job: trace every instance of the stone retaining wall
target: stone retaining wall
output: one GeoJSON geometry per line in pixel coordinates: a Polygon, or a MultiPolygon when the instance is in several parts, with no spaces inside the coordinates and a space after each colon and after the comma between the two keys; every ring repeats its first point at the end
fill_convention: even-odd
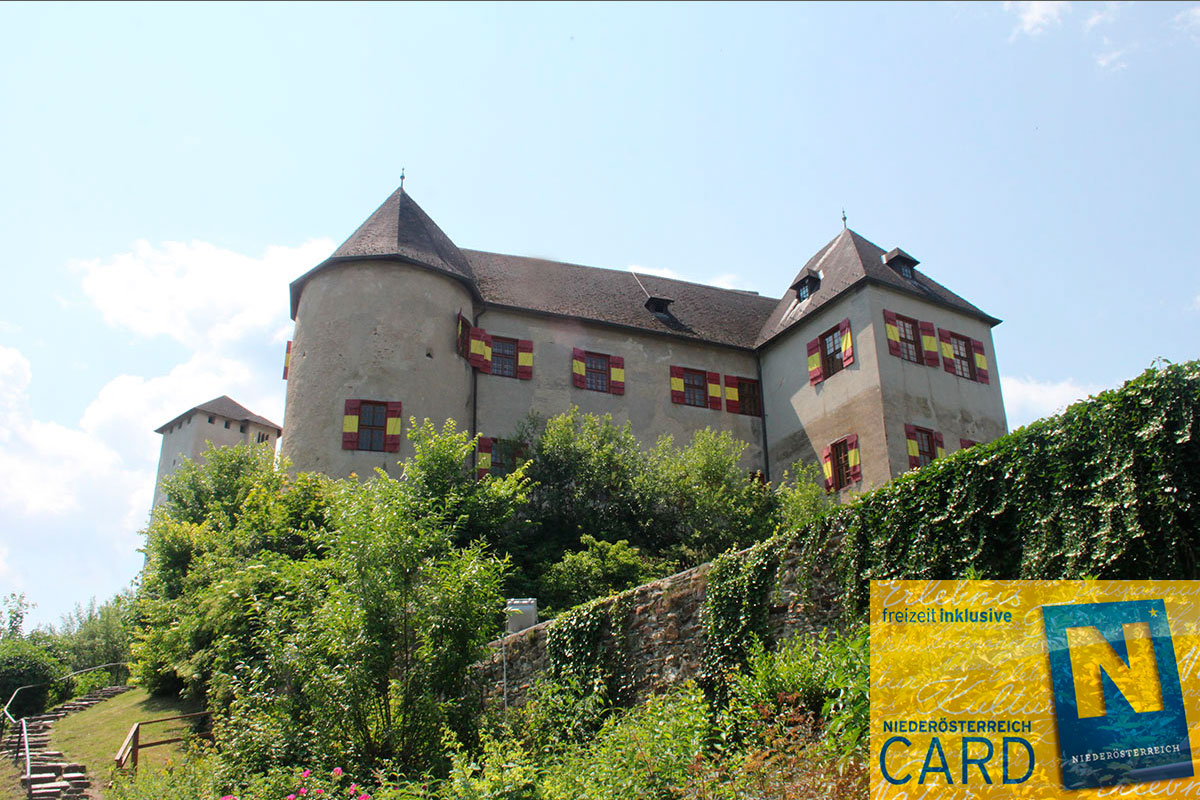
{"type": "MultiPolygon", "coordinates": [[[[677,682],[696,677],[701,669],[704,640],[701,618],[710,564],[705,564],[630,590],[601,602],[601,606],[610,606],[620,598],[630,608],[624,632],[624,661],[631,674],[627,683],[638,701],[677,682]]],[[[835,601],[836,589],[827,571],[819,567],[817,575],[801,574],[800,545],[793,545],[782,554],[771,599],[770,634],[777,641],[796,635],[810,635],[836,625],[842,614],[835,601]],[[809,585],[809,598],[805,601],[801,587],[809,585]]],[[[485,705],[521,706],[531,684],[546,668],[546,634],[552,620],[492,642],[492,655],[474,667],[482,688],[485,705]]],[[[833,551],[820,561],[823,568],[832,563],[833,551]]]]}

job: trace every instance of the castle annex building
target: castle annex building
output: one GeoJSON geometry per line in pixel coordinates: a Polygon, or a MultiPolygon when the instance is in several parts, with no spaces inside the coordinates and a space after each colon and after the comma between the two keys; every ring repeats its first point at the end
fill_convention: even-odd
{"type": "Polygon", "coordinates": [[[921,272],[915,259],[898,248],[887,252],[847,228],[812,256],[779,299],[653,276],[458,248],[401,187],[329,258],[291,283],[291,313],[297,327],[288,354],[286,424],[281,450],[296,468],[340,476],[389,468],[412,453],[404,433],[408,418],[455,421],[480,437],[475,466],[481,475],[510,469],[515,454],[506,440],[530,411],[550,416],[574,407],[626,421],[644,442],[669,433],[682,443],[704,427],[728,431],[749,444],[744,465],[776,479],[797,460],[822,463],[829,490],[863,491],[954,450],[991,440],[1007,432],[991,332],[995,319],[921,272]]]}
{"type": "Polygon", "coordinates": [[[154,431],[163,436],[152,507],[159,505],[163,498],[161,485],[162,479],[176,470],[185,458],[200,462],[209,446],[220,447],[237,445],[241,443],[274,445],[282,433],[281,426],[251,411],[224,395],[189,409],[154,431]]]}

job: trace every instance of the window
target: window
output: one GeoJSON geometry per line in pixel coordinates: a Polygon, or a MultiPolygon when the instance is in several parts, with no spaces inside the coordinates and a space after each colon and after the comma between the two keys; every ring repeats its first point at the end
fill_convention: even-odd
{"type": "Polygon", "coordinates": [[[230,426],[230,421],[225,419],[224,424],[224,428],[229,430],[230,426]]]}
{"type": "Polygon", "coordinates": [[[960,438],[960,449],[968,449],[978,444],[977,441],[965,438],[960,438]]]}
{"type": "Polygon", "coordinates": [[[384,451],[384,440],[387,424],[387,407],[385,403],[363,401],[360,406],[358,436],[358,446],[354,449],[370,451],[384,451]]]}
{"type": "Polygon", "coordinates": [[[912,425],[905,425],[905,430],[910,469],[924,466],[945,455],[943,435],[936,431],[912,425]]]}
{"type": "Polygon", "coordinates": [[[355,399],[345,401],[342,448],[346,450],[355,450],[385,452],[399,452],[402,426],[402,403],[396,402],[372,401],[355,399]]]}
{"type": "Polygon", "coordinates": [[[922,346],[919,334],[919,323],[913,319],[896,315],[896,326],[899,334],[900,356],[904,359],[918,364],[922,364],[922,346]]]}
{"type": "Polygon", "coordinates": [[[822,467],[824,475],[826,491],[838,491],[862,480],[861,460],[857,434],[851,434],[834,442],[823,451],[822,458],[822,467]]]}
{"type": "Polygon", "coordinates": [[[270,434],[268,433],[258,432],[256,439],[257,443],[262,444],[270,441],[270,434]]]}
{"type": "Polygon", "coordinates": [[[684,404],[699,407],[708,407],[707,377],[705,372],[696,370],[683,369],[684,393],[684,404]]]}
{"type": "Polygon", "coordinates": [[[207,419],[208,423],[210,424],[214,424],[214,416],[210,415],[209,415],[207,419]]]}
{"type": "Polygon", "coordinates": [[[239,432],[243,434],[247,432],[248,427],[246,422],[242,422],[239,426],[239,432]]]}
{"type": "Polygon", "coordinates": [[[796,300],[801,301],[808,299],[811,294],[809,281],[803,281],[796,286],[796,300]]]}
{"type": "Polygon", "coordinates": [[[585,389],[607,393],[609,389],[610,364],[608,355],[588,352],[585,355],[585,389]]]}
{"type": "Polygon", "coordinates": [[[971,340],[956,334],[951,333],[950,338],[953,354],[953,364],[955,373],[961,377],[976,381],[976,376],[973,349],[971,340]]]}
{"type": "Polygon", "coordinates": [[[499,376],[515,378],[517,373],[517,340],[496,336],[492,336],[492,359],[491,374],[499,376]]]}
{"type": "Polygon", "coordinates": [[[756,380],[725,375],[726,395],[726,409],[729,413],[733,413],[754,416],[762,416],[762,405],[760,385],[756,380]]]}
{"type": "Polygon", "coordinates": [[[463,315],[459,311],[456,322],[457,326],[456,335],[456,350],[458,354],[464,358],[469,359],[471,354],[471,325],[463,315]]]}
{"type": "Polygon", "coordinates": [[[525,459],[525,444],[518,440],[509,440],[486,437],[480,437],[477,444],[476,465],[476,476],[478,480],[490,475],[499,477],[509,474],[516,468],[517,464],[525,459]]]}
{"type": "Polygon", "coordinates": [[[823,378],[828,378],[843,368],[842,347],[842,339],[840,327],[835,327],[824,334],[820,337],[821,345],[821,361],[823,378]]]}
{"type": "Polygon", "coordinates": [[[849,459],[848,444],[844,439],[831,445],[831,461],[833,469],[832,475],[833,481],[833,489],[837,491],[849,485],[849,459]]]}

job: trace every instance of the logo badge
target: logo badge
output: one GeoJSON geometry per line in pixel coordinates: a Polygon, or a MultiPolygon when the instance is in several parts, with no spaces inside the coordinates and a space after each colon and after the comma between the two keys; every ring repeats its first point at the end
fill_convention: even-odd
{"type": "Polygon", "coordinates": [[[1094,788],[1193,776],[1193,771],[1180,678],[1164,603],[1161,599],[1042,606],[1047,642],[1061,760],[1062,785],[1066,789],[1094,788]]]}

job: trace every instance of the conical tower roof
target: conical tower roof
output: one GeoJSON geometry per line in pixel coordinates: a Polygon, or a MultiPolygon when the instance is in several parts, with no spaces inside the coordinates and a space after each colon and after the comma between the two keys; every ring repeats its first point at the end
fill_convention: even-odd
{"type": "Polygon", "coordinates": [[[350,260],[376,259],[397,260],[448,274],[465,282],[474,294],[478,294],[470,263],[460,250],[401,186],[326,260],[291,284],[291,314],[295,318],[304,284],[311,276],[328,265],[350,260]]]}

